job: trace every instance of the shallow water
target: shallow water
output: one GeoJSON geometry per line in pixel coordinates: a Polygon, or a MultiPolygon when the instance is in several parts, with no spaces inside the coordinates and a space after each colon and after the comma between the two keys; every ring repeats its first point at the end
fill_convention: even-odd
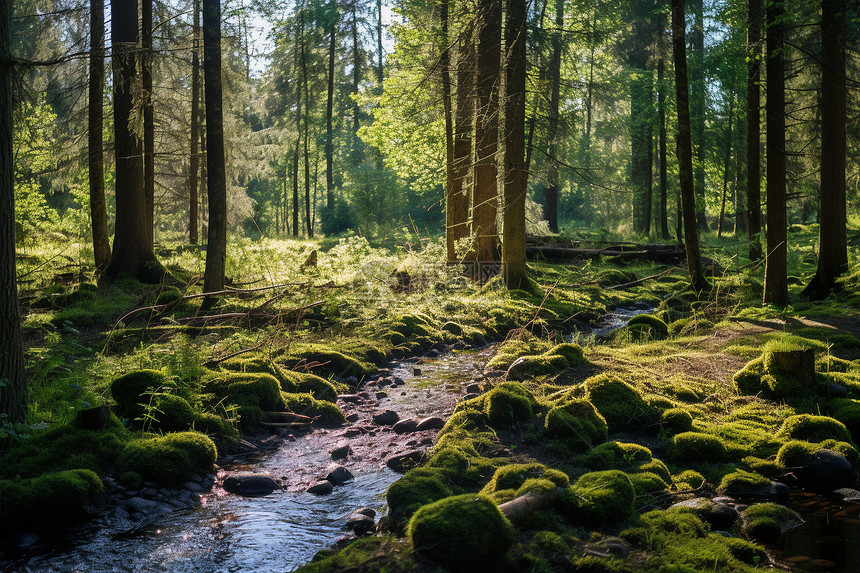
{"type": "Polygon", "coordinates": [[[642,314],[649,314],[654,311],[654,307],[646,303],[637,303],[631,306],[616,308],[601,317],[593,326],[589,333],[599,339],[605,337],[614,331],[626,326],[628,321],[633,317],[642,314]]]}
{"type": "MultiPolygon", "coordinates": [[[[155,517],[144,526],[137,524],[130,530],[86,528],[75,531],[60,543],[42,543],[30,548],[26,554],[0,563],[0,573],[32,572],[47,573],[184,572],[209,573],[221,572],[264,573],[291,571],[310,561],[319,550],[330,547],[346,533],[344,526],[347,516],[358,507],[373,507],[381,516],[385,510],[385,491],[399,476],[383,464],[401,445],[393,442],[409,440],[383,431],[376,438],[388,451],[365,451],[360,460],[343,462],[356,475],[354,479],[325,497],[304,493],[304,484],[324,476],[331,461],[329,453],[343,429],[327,430],[323,429],[285,444],[276,451],[235,469],[247,469],[281,478],[287,489],[264,497],[246,498],[229,494],[218,488],[204,498],[202,507],[172,511],[155,517]]],[[[464,386],[479,377],[489,351],[451,352],[440,358],[401,362],[390,373],[405,379],[406,385],[388,391],[389,396],[374,406],[373,410],[390,409],[400,412],[401,418],[443,414],[449,415],[464,386]]],[[[354,444],[355,451],[374,443],[372,439],[359,436],[354,444]]]]}

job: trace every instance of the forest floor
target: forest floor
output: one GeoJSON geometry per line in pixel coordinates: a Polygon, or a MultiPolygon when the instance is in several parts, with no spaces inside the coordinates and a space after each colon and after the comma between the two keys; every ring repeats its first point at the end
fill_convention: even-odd
{"type": "MultiPolygon", "coordinates": [[[[307,571],[473,570],[494,558],[502,571],[635,571],[748,571],[783,560],[799,571],[848,571],[857,550],[834,549],[827,555],[797,555],[783,544],[799,520],[776,482],[813,491],[811,466],[825,450],[856,465],[860,423],[860,276],[847,276],[843,292],[820,304],[801,300],[799,292],[815,270],[811,246],[790,251],[792,307],[777,309],[760,305],[763,268],[745,265],[741,243],[720,242],[707,252],[724,268],[709,294],[689,293],[685,269],[665,264],[600,257],[563,263],[531,262],[532,292],[504,290],[495,280],[478,286],[444,263],[442,243],[417,237],[388,248],[354,237],[336,241],[235,241],[228,256],[229,287],[207,318],[199,316],[203,251],[180,245],[162,246],[158,256],[170,273],[161,286],[126,280],[96,284],[85,252],[58,243],[25,246],[19,261],[30,393],[30,420],[25,426],[0,425],[0,508],[7,535],[44,528],[39,520],[52,511],[54,529],[87,517],[91,508],[57,502],[72,487],[87,506],[110,494],[94,475],[129,489],[142,480],[170,487],[187,479],[152,458],[177,455],[189,473],[211,470],[211,461],[183,454],[199,446],[186,430],[204,431],[224,458],[258,445],[289,412],[300,434],[308,423],[339,426],[345,422],[336,397],[357,393],[387,360],[500,341],[478,391],[459,401],[427,457],[389,489],[387,526],[341,550],[321,553],[307,571]],[[550,490],[564,492],[550,504],[511,524],[474,504],[499,504],[550,490]],[[774,353],[808,349],[815,353],[815,382],[805,387],[794,372],[774,366],[774,353]],[[590,334],[592,325],[614,308],[647,308],[649,315],[598,339],[590,334]],[[117,415],[90,429],[81,413],[107,403],[117,415]],[[131,379],[138,389],[130,401],[123,393],[131,379]],[[692,499],[692,507],[669,509],[673,503],[692,499]],[[726,527],[725,513],[737,518],[726,527]]],[[[810,245],[815,228],[797,227],[792,244],[810,245]]],[[[838,475],[821,493],[856,485],[838,475]]],[[[840,459],[828,459],[828,471],[838,473],[840,459]]]]}

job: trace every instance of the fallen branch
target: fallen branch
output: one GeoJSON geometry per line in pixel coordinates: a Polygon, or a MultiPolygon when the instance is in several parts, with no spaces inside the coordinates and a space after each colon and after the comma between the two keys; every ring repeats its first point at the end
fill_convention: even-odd
{"type": "Polygon", "coordinates": [[[313,423],[317,418],[290,412],[264,412],[264,416],[273,421],[268,423],[313,423]]]}
{"type": "Polygon", "coordinates": [[[506,518],[514,524],[521,523],[533,513],[539,510],[547,508],[556,503],[561,497],[563,489],[559,488],[548,491],[533,493],[528,493],[503,504],[499,505],[499,509],[506,518]]]}
{"type": "Polygon", "coordinates": [[[306,427],[312,424],[312,422],[294,422],[288,423],[266,422],[262,422],[262,421],[258,424],[265,427],[280,428],[289,428],[306,427]]]}
{"type": "Polygon", "coordinates": [[[261,343],[251,347],[237,351],[222,357],[216,359],[212,359],[208,361],[203,365],[206,367],[211,367],[216,366],[222,362],[234,357],[259,349],[263,345],[262,341],[261,343]]]}
{"type": "Polygon", "coordinates": [[[673,267],[661,273],[656,274],[623,284],[610,286],[606,287],[607,290],[620,289],[624,289],[633,287],[643,283],[649,280],[661,278],[666,275],[678,269],[677,267],[673,267]]]}

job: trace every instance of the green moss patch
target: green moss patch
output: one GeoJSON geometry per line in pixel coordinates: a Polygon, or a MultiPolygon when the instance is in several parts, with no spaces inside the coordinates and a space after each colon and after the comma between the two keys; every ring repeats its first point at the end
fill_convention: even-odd
{"type": "Polygon", "coordinates": [[[666,338],[669,333],[669,328],[666,323],[655,315],[645,314],[640,314],[631,318],[627,323],[627,332],[636,340],[658,340],[666,338]]]}
{"type": "Polygon", "coordinates": [[[728,457],[728,451],[723,440],[716,436],[697,432],[685,432],[674,436],[667,449],[667,456],[677,463],[717,463],[727,461],[728,457]]]}
{"type": "Polygon", "coordinates": [[[79,521],[88,515],[88,507],[100,505],[104,498],[104,490],[102,482],[93,471],[81,469],[71,470],[44,474],[34,478],[22,479],[0,480],[0,530],[14,531],[24,528],[34,527],[40,530],[51,527],[64,526],[79,521]]]}
{"type": "Polygon", "coordinates": [[[503,503],[530,492],[546,490],[551,490],[557,487],[565,488],[569,486],[569,480],[567,475],[560,471],[548,468],[541,464],[535,463],[531,464],[509,464],[498,468],[491,479],[480,492],[498,503],[503,503]]]}
{"type": "Polygon", "coordinates": [[[600,526],[625,520],[632,514],[636,493],[630,479],[626,473],[616,470],[608,470],[587,473],[580,477],[577,481],[568,491],[565,505],[568,516],[572,520],[592,525],[600,526]]]}
{"type": "Polygon", "coordinates": [[[196,471],[211,472],[217,455],[216,447],[208,437],[198,432],[183,432],[158,436],[146,437],[129,442],[122,451],[117,463],[117,468],[120,474],[130,472],[140,475],[143,479],[165,485],[178,485],[187,479],[191,473],[196,471]]]}
{"type": "Polygon", "coordinates": [[[565,444],[575,451],[580,450],[586,450],[606,440],[608,433],[607,423],[591,403],[585,400],[572,399],[550,409],[545,418],[544,432],[547,437],[565,439],[565,444]]]}
{"type": "Polygon", "coordinates": [[[804,414],[788,417],[776,435],[784,440],[802,440],[810,442],[819,442],[829,439],[847,442],[851,441],[851,434],[843,423],[831,417],[804,414]]]}
{"type": "Polygon", "coordinates": [[[129,372],[113,380],[110,386],[111,395],[116,403],[115,410],[119,417],[128,419],[133,421],[144,413],[143,404],[147,404],[150,400],[150,395],[172,385],[161,371],[143,369],[129,372]]]}
{"type": "Polygon", "coordinates": [[[798,513],[782,505],[773,503],[763,503],[750,506],[741,513],[744,521],[743,531],[745,535],[755,540],[765,542],[773,542],[778,541],[783,533],[788,530],[803,524],[803,520],[798,513]]]}
{"type": "Polygon", "coordinates": [[[314,418],[319,418],[321,422],[332,424],[340,424],[345,422],[344,415],[336,405],[328,401],[315,399],[310,393],[297,393],[295,394],[283,394],[283,398],[286,410],[293,413],[308,416],[314,418]]]}
{"type": "Polygon", "coordinates": [[[637,390],[619,378],[608,374],[601,374],[590,378],[585,381],[586,399],[594,405],[606,421],[610,433],[621,432],[635,433],[644,429],[654,427],[659,420],[660,415],[658,410],[646,402],[637,390]]]}

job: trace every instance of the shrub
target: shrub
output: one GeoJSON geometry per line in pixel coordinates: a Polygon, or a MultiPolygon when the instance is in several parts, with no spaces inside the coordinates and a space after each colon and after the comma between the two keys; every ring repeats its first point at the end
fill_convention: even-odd
{"type": "Polygon", "coordinates": [[[471,494],[446,498],[427,505],[418,510],[409,522],[408,532],[415,550],[435,561],[458,570],[475,570],[498,560],[512,545],[514,538],[514,528],[491,500],[483,496],[471,494]]]}

